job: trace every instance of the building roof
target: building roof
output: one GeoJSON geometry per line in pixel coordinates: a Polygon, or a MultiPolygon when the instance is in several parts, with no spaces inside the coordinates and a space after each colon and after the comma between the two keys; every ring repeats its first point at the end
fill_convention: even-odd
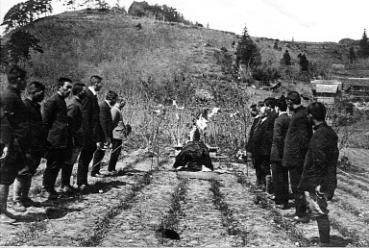
{"type": "Polygon", "coordinates": [[[344,84],[344,88],[345,90],[351,87],[352,86],[357,86],[362,87],[369,88],[369,78],[344,78],[346,79],[342,79],[342,80],[344,84]]]}
{"type": "Polygon", "coordinates": [[[338,89],[338,85],[329,85],[321,84],[317,84],[316,87],[316,93],[335,93],[333,94],[337,93],[338,89]]]}
{"type": "Polygon", "coordinates": [[[339,80],[313,80],[312,79],[311,84],[313,90],[317,90],[317,85],[328,85],[328,86],[330,85],[337,86],[337,89],[340,90],[342,89],[342,82],[339,80]]]}

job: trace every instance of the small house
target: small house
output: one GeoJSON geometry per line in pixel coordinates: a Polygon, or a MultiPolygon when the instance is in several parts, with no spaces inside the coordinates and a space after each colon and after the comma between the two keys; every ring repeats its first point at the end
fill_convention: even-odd
{"type": "Polygon", "coordinates": [[[314,80],[311,82],[312,92],[315,100],[319,102],[321,102],[327,105],[333,105],[335,102],[336,97],[340,96],[342,89],[342,82],[338,80],[314,80]]]}

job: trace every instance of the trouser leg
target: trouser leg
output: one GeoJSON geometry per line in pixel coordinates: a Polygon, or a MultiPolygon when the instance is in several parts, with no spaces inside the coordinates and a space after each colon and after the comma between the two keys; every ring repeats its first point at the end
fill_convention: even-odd
{"type": "Polygon", "coordinates": [[[289,192],[288,183],[288,170],[282,166],[280,162],[276,162],[271,164],[272,172],[273,178],[272,178],[274,190],[276,204],[287,204],[288,202],[288,196],[289,192]]]}
{"type": "Polygon", "coordinates": [[[118,160],[121,153],[121,150],[122,140],[113,139],[112,146],[112,152],[110,158],[108,167],[108,171],[114,171],[116,166],[116,164],[118,160]]]}
{"type": "Polygon", "coordinates": [[[318,217],[317,220],[318,227],[320,240],[321,243],[329,243],[330,241],[330,224],[328,216],[326,215],[327,216],[318,217]]]}
{"type": "Polygon", "coordinates": [[[94,150],[84,149],[82,149],[78,162],[77,179],[77,185],[80,186],[84,184],[88,185],[87,184],[87,182],[89,163],[90,163],[93,156],[94,150]]]}
{"type": "Polygon", "coordinates": [[[255,162],[254,167],[255,165],[256,179],[256,184],[257,186],[261,186],[262,185],[262,181],[261,164],[262,161],[259,156],[256,156],[254,160],[255,162]]]}
{"type": "Polygon", "coordinates": [[[47,156],[47,161],[46,168],[44,172],[43,183],[43,185],[46,191],[51,192],[55,192],[55,187],[56,179],[58,175],[59,171],[64,165],[65,161],[64,162],[65,154],[65,150],[59,149],[61,150],[54,150],[48,151],[47,156]]]}
{"type": "Polygon", "coordinates": [[[29,192],[31,187],[32,178],[36,171],[41,161],[42,155],[43,153],[39,151],[35,151],[37,152],[31,152],[31,158],[27,163],[25,167],[19,172],[13,186],[13,200],[16,201],[21,201],[27,199],[28,199],[29,192]]]}
{"type": "Polygon", "coordinates": [[[295,203],[296,215],[300,217],[306,216],[306,202],[305,200],[303,191],[299,190],[298,188],[298,184],[299,184],[302,172],[302,169],[296,167],[294,168],[290,168],[289,171],[291,186],[292,191],[294,195],[295,203]]]}
{"type": "Polygon", "coordinates": [[[67,158],[64,165],[62,169],[62,186],[70,186],[71,183],[70,182],[73,169],[73,167],[77,159],[81,149],[77,147],[70,149],[66,152],[66,158],[67,158]]]}
{"type": "Polygon", "coordinates": [[[9,192],[9,187],[8,185],[0,184],[0,215],[6,214],[7,212],[7,200],[9,192]]]}
{"type": "Polygon", "coordinates": [[[93,175],[99,173],[101,166],[101,161],[103,160],[105,153],[105,151],[100,149],[97,149],[94,154],[93,157],[93,164],[91,170],[91,175],[93,175]]]}

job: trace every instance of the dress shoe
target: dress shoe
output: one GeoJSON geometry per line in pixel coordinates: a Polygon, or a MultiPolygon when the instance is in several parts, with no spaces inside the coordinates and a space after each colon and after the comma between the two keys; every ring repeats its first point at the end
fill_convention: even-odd
{"type": "Polygon", "coordinates": [[[13,217],[7,216],[9,215],[5,213],[1,213],[0,216],[0,224],[12,224],[16,222],[16,219],[12,218],[13,217]]]}
{"type": "Polygon", "coordinates": [[[35,207],[39,207],[42,205],[38,202],[36,202],[31,199],[28,197],[23,199],[22,198],[22,203],[23,203],[25,207],[29,207],[33,206],[35,207]]]}
{"type": "Polygon", "coordinates": [[[64,185],[61,189],[61,191],[62,193],[67,195],[71,195],[75,193],[75,189],[69,185],[64,185]]]}
{"type": "Polygon", "coordinates": [[[88,189],[88,185],[87,184],[83,184],[78,186],[78,191],[79,189],[80,193],[85,193],[88,189]]]}
{"type": "Polygon", "coordinates": [[[99,178],[103,178],[105,176],[100,173],[93,173],[95,174],[91,174],[91,177],[99,178]]]}
{"type": "Polygon", "coordinates": [[[310,217],[304,216],[302,217],[296,216],[292,219],[296,222],[299,223],[308,223],[310,219],[308,218],[310,217]]]}
{"type": "Polygon", "coordinates": [[[12,209],[17,212],[26,212],[27,208],[26,210],[26,207],[22,201],[16,201],[13,206],[12,209]]]}
{"type": "Polygon", "coordinates": [[[114,170],[110,171],[108,171],[104,174],[107,176],[116,176],[118,173],[118,171],[114,170]]]}
{"type": "Polygon", "coordinates": [[[290,209],[290,208],[289,204],[277,204],[274,206],[278,209],[284,210],[289,209],[290,209]]]}
{"type": "Polygon", "coordinates": [[[47,192],[47,194],[48,200],[53,201],[58,199],[59,195],[56,191],[51,191],[47,192]]]}

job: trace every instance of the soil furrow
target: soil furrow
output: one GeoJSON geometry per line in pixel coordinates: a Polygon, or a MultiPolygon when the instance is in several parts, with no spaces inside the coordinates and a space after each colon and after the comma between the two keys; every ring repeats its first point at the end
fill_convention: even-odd
{"type": "Polygon", "coordinates": [[[110,222],[109,230],[101,243],[101,246],[114,246],[121,247],[126,246],[131,247],[136,246],[140,247],[147,246],[160,246],[160,242],[155,235],[155,231],[159,228],[162,218],[168,210],[170,206],[171,193],[173,192],[174,188],[177,183],[177,179],[174,173],[159,172],[155,174],[152,180],[152,183],[137,195],[132,203],[130,208],[123,211],[110,222]]]}
{"type": "Polygon", "coordinates": [[[188,188],[182,209],[184,214],[179,219],[179,224],[178,231],[182,239],[174,244],[177,246],[183,247],[198,246],[230,246],[229,240],[230,240],[226,230],[223,227],[220,212],[215,207],[212,200],[212,194],[210,191],[210,181],[193,179],[189,179],[188,188]]]}
{"type": "MultiPolygon", "coordinates": [[[[42,208],[30,208],[22,218],[22,222],[16,233],[11,230],[7,231],[6,239],[1,239],[1,245],[51,245],[56,246],[60,245],[67,246],[75,246],[89,239],[95,229],[95,225],[102,219],[104,214],[110,209],[119,204],[121,198],[128,196],[136,184],[144,176],[135,174],[131,176],[110,177],[106,178],[90,180],[92,188],[89,194],[63,200],[59,200],[55,203],[42,208]]],[[[117,167],[128,166],[133,162],[136,167],[138,161],[136,156],[125,159],[124,163],[119,163],[117,167]]],[[[34,199],[44,201],[41,195],[33,198],[34,199]]],[[[142,161],[140,164],[144,163],[149,164],[150,162],[142,161]]],[[[37,183],[32,187],[38,187],[37,183]]],[[[150,164],[146,166],[150,169],[150,164]]]]}
{"type": "Polygon", "coordinates": [[[274,221],[273,217],[269,211],[255,206],[254,197],[247,189],[237,182],[237,176],[229,175],[222,175],[222,187],[220,187],[220,192],[223,196],[223,201],[228,207],[223,209],[228,209],[228,212],[232,215],[232,219],[237,220],[230,224],[234,225],[241,232],[235,233],[232,246],[270,246],[277,245],[286,247],[295,245],[296,239],[291,239],[274,221]]]}

